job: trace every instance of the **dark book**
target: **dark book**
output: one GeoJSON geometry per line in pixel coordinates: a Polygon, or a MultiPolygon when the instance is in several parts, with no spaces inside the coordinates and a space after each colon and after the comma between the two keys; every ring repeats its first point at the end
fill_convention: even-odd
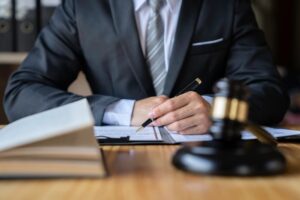
{"type": "Polygon", "coordinates": [[[13,51],[13,40],[14,42],[13,33],[14,33],[13,26],[13,1],[11,0],[1,0],[0,3],[0,52],[6,52],[13,51]]]}
{"type": "Polygon", "coordinates": [[[16,0],[15,14],[16,24],[16,40],[17,42],[16,47],[17,51],[28,51],[33,47],[38,31],[38,19],[37,0],[16,0]]]}

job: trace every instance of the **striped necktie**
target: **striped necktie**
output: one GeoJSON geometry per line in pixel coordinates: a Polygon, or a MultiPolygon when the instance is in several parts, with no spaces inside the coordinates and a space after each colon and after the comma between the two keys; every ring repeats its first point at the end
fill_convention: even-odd
{"type": "Polygon", "coordinates": [[[148,3],[151,8],[152,12],[149,18],[147,26],[146,39],[146,55],[147,63],[150,68],[152,78],[154,87],[157,95],[163,94],[164,85],[167,73],[165,65],[164,42],[164,28],[162,19],[159,12],[164,5],[164,0],[148,0],[148,3]]]}

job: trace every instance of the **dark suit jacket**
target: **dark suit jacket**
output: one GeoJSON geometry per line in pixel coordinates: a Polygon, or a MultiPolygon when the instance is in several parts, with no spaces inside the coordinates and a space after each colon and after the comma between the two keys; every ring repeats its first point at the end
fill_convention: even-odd
{"type": "MultiPolygon", "coordinates": [[[[8,84],[4,100],[5,109],[9,120],[13,121],[19,118],[81,99],[82,97],[66,91],[71,82],[76,78],[80,70],[84,72],[90,85],[94,95],[87,97],[93,112],[97,125],[101,123],[105,108],[110,104],[122,98],[138,100],[155,95],[150,74],[142,52],[136,27],[132,0],[65,0],[62,6],[57,9],[49,24],[39,36],[34,47],[17,72],[13,74],[8,84]]],[[[283,91],[277,70],[272,63],[272,59],[263,34],[258,28],[248,0],[183,0],[180,16],[164,92],[167,95],[172,96],[195,78],[200,77],[204,82],[198,90],[199,94],[212,94],[212,88],[216,81],[225,76],[231,79],[239,80],[248,86],[251,92],[250,101],[250,120],[264,124],[276,123],[281,120],[288,106],[288,97],[283,91]],[[197,46],[191,45],[194,43],[213,40],[223,38],[223,42],[197,46]]]]}

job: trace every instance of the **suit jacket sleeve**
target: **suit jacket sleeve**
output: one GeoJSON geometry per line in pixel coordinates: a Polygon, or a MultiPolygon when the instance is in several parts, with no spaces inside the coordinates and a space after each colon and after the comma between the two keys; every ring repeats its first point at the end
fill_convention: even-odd
{"type": "Polygon", "coordinates": [[[232,44],[227,65],[226,76],[233,79],[242,81],[248,86],[250,93],[249,99],[250,105],[249,119],[260,124],[276,124],[281,120],[289,105],[289,99],[283,88],[278,72],[273,64],[272,57],[271,55],[263,34],[258,28],[256,22],[253,12],[251,8],[250,1],[246,0],[236,0],[233,29],[232,44]]]}
{"type": "MultiPolygon", "coordinates": [[[[85,64],[78,39],[78,32],[76,26],[76,18],[74,8],[73,1],[65,1],[56,11],[49,24],[41,33],[33,49],[21,66],[19,70],[13,74],[7,86],[4,102],[5,111],[10,121],[13,121],[23,117],[78,100],[86,97],[83,97],[67,92],[67,88],[76,78],[81,68],[85,64]]],[[[106,106],[118,100],[118,99],[110,96],[96,95],[86,96],[95,118],[96,124],[99,125],[102,121],[102,119],[106,106]]]]}

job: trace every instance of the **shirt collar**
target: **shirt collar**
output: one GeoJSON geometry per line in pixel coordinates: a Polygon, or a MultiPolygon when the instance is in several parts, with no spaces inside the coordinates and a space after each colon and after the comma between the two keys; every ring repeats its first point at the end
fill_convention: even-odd
{"type": "MultiPolygon", "coordinates": [[[[180,5],[180,2],[183,0],[166,0],[167,4],[167,5],[172,12],[176,9],[176,7],[180,5]]],[[[134,4],[134,8],[136,13],[139,9],[141,9],[145,4],[146,6],[147,0],[133,0],[134,4]]]]}

